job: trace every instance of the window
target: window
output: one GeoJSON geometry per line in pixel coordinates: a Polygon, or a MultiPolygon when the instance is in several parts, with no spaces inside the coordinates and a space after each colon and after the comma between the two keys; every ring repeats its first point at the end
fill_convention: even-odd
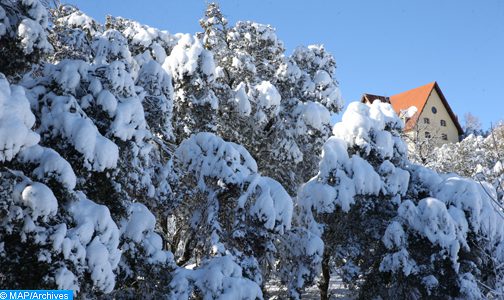
{"type": "Polygon", "coordinates": [[[440,123],[441,126],[446,127],[446,121],[445,120],[441,120],[440,123]]]}
{"type": "Polygon", "coordinates": [[[448,139],[447,134],[443,133],[441,136],[443,141],[444,140],[447,141],[448,139]]]}
{"type": "Polygon", "coordinates": [[[423,118],[424,124],[430,124],[430,122],[429,118],[423,118]]]}
{"type": "Polygon", "coordinates": [[[433,114],[436,114],[437,112],[437,108],[434,106],[432,106],[431,110],[433,114]]]}
{"type": "Polygon", "coordinates": [[[425,134],[425,138],[431,138],[431,136],[430,132],[427,132],[426,130],[425,134]]]}

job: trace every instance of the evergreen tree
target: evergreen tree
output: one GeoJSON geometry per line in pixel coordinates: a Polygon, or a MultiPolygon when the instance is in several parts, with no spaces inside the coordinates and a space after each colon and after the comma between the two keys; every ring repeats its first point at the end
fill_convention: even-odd
{"type": "Polygon", "coordinates": [[[20,77],[22,73],[31,67],[31,64],[36,63],[44,56],[54,50],[48,40],[48,15],[47,11],[41,2],[37,0],[2,0],[0,3],[0,53],[2,53],[0,60],[0,72],[8,76],[20,77]]]}
{"type": "Polygon", "coordinates": [[[327,288],[331,269],[335,270],[358,296],[365,299],[374,297],[415,299],[434,297],[484,298],[501,290],[499,261],[503,235],[499,228],[504,220],[492,203],[495,192],[489,184],[481,186],[476,182],[453,175],[443,177],[432,171],[409,162],[406,155],[406,147],[400,138],[402,124],[389,105],[377,101],[369,106],[359,103],[350,104],[342,119],[333,129],[334,136],[325,143],[318,175],[304,185],[298,197],[302,220],[312,232],[321,236],[325,246],[322,266],[321,299],[328,299],[327,288]],[[483,252],[489,255],[482,259],[483,252]]]}

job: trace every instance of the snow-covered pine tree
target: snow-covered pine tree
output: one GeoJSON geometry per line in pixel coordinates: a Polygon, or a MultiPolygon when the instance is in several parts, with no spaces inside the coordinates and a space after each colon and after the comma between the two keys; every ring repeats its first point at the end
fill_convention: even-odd
{"type": "Polygon", "coordinates": [[[504,204],[504,125],[501,124],[490,130],[488,136],[476,136],[471,134],[458,143],[452,144],[446,144],[436,149],[426,166],[434,169],[439,172],[448,173],[452,172],[463,176],[472,178],[477,181],[488,182],[492,184],[497,191],[497,201],[504,204]]]}
{"type": "Polygon", "coordinates": [[[274,126],[275,130],[272,135],[274,142],[269,145],[275,161],[274,165],[289,165],[289,169],[282,172],[282,182],[289,187],[291,193],[297,192],[297,188],[316,174],[316,166],[320,158],[320,150],[330,134],[330,117],[342,109],[342,101],[337,81],[333,78],[336,66],[334,58],[320,45],[312,45],[307,47],[298,47],[277,72],[277,83],[282,99],[279,115],[274,126]]]}
{"type": "Polygon", "coordinates": [[[370,107],[356,103],[351,103],[344,114],[342,122],[334,125],[334,136],[328,139],[324,146],[318,175],[304,185],[298,196],[298,204],[300,208],[300,222],[308,227],[315,234],[319,235],[325,244],[322,266],[321,299],[328,299],[327,290],[332,267],[336,265],[344,281],[348,283],[354,283],[358,277],[367,274],[375,267],[383,246],[380,239],[386,226],[386,221],[395,214],[394,202],[405,194],[408,184],[409,174],[400,167],[404,162],[406,150],[399,136],[401,121],[395,116],[391,107],[375,103],[370,107]],[[383,183],[388,182],[389,187],[383,183]]]}
{"type": "Polygon", "coordinates": [[[173,121],[173,126],[177,143],[179,143],[186,138],[193,134],[200,132],[214,132],[216,125],[216,111],[219,106],[219,100],[216,96],[212,88],[215,78],[215,65],[212,53],[204,48],[201,41],[198,37],[186,34],[179,36],[177,44],[165,60],[162,67],[172,78],[174,90],[173,121]]]}
{"type": "Polygon", "coordinates": [[[52,27],[49,33],[49,40],[54,46],[54,52],[49,58],[54,62],[58,62],[65,59],[76,59],[90,62],[92,58],[92,52],[91,43],[95,34],[103,31],[102,26],[93,19],[86,15],[75,7],[70,5],[60,5],[49,10],[52,24],[52,27]]]}
{"type": "Polygon", "coordinates": [[[39,144],[40,136],[30,129],[38,121],[30,110],[30,104],[21,86],[10,86],[2,74],[0,81],[0,91],[2,102],[2,117],[0,122],[3,166],[1,195],[2,211],[2,253],[1,258],[3,269],[2,286],[22,289],[47,288],[70,289],[83,292],[103,293],[112,291],[115,283],[115,270],[120,259],[119,238],[119,229],[110,216],[108,208],[91,201],[81,192],[74,190],[77,182],[76,176],[70,164],[55,151],[39,144]]]}
{"type": "Polygon", "coordinates": [[[454,175],[440,176],[435,172],[409,162],[406,156],[406,147],[400,138],[402,124],[389,105],[376,101],[370,106],[359,103],[351,103],[340,122],[333,129],[333,135],[324,146],[318,175],[304,185],[298,196],[301,221],[314,233],[322,237],[325,246],[322,266],[321,299],[327,299],[328,280],[332,270],[340,275],[359,297],[368,298],[374,297],[419,299],[429,297],[443,297],[482,298],[501,294],[503,232],[502,231],[503,218],[492,199],[495,193],[491,186],[477,183],[454,175]]]}
{"type": "Polygon", "coordinates": [[[173,221],[176,231],[171,242],[173,251],[180,266],[189,262],[199,264],[208,258],[229,255],[242,269],[244,276],[261,285],[278,258],[275,243],[291,226],[292,208],[292,200],[280,184],[271,178],[261,176],[258,171],[256,162],[243,147],[233,143],[224,141],[211,133],[199,133],[182,142],[175,154],[175,169],[178,173],[179,179],[185,185],[179,185],[176,190],[178,206],[173,215],[173,221]]]}
{"type": "MultiPolygon", "coordinates": [[[[23,289],[49,288],[72,289],[78,292],[90,287],[97,293],[110,292],[115,285],[115,270],[120,257],[118,227],[111,218],[108,208],[91,201],[83,193],[73,190],[77,182],[76,176],[70,164],[55,151],[43,143],[38,143],[41,138],[39,134],[31,131],[32,126],[38,126],[41,120],[30,111],[30,104],[35,104],[22,87],[9,84],[3,74],[0,74],[0,100],[2,104],[0,125],[2,150],[2,190],[1,194],[2,216],[2,264],[3,268],[2,286],[23,289]]],[[[0,8],[4,18],[0,27],[4,26],[2,46],[18,48],[2,49],[2,57],[11,61],[1,65],[9,67],[7,72],[12,75],[30,67],[41,54],[52,49],[47,40],[47,12],[39,1],[2,1],[0,8]],[[17,26],[17,36],[12,33],[17,26]]]]}
{"type": "Polygon", "coordinates": [[[337,83],[334,79],[335,61],[321,46],[299,47],[289,59],[284,58],[285,49],[271,26],[249,22],[238,22],[234,27],[229,27],[217,3],[210,3],[205,16],[200,22],[205,32],[201,34],[205,47],[214,53],[217,77],[214,86],[215,93],[220,99],[217,133],[226,139],[245,146],[257,160],[260,168],[267,175],[279,180],[291,194],[295,194],[299,185],[307,180],[316,173],[315,165],[319,158],[321,145],[327,138],[330,131],[330,114],[339,112],[342,104],[337,83]]]}
{"type": "Polygon", "coordinates": [[[54,50],[48,40],[48,12],[39,0],[2,0],[0,3],[0,54],[0,72],[8,76],[15,76],[18,80],[23,72],[30,68],[32,63],[38,62],[40,58],[54,50]]]}
{"type": "Polygon", "coordinates": [[[173,124],[172,126],[173,116],[174,94],[171,76],[161,67],[167,56],[172,50],[177,43],[177,38],[166,31],[162,31],[124,18],[107,16],[107,21],[105,26],[110,29],[115,29],[119,31],[127,38],[129,49],[133,57],[140,68],[138,75],[136,79],[136,84],[144,89],[145,93],[142,101],[145,113],[145,117],[151,132],[154,133],[153,139],[159,139],[165,142],[174,141],[173,124]]]}
{"type": "MultiPolygon", "coordinates": [[[[165,269],[170,270],[171,254],[163,250],[163,240],[157,233],[155,218],[146,206],[164,214],[170,192],[167,171],[170,163],[161,154],[161,147],[151,139],[152,135],[147,126],[142,105],[143,89],[133,84],[139,65],[132,59],[126,40],[121,33],[115,30],[82,34],[90,22],[90,18],[74,9],[71,15],[78,16],[73,18],[63,14],[62,20],[56,19],[56,23],[64,24],[75,19],[86,22],[75,21],[72,28],[74,34],[88,40],[92,55],[88,60],[63,60],[54,65],[45,63],[40,78],[38,72],[24,77],[23,84],[29,91],[29,98],[37,119],[37,131],[41,134],[43,144],[57,150],[72,166],[77,176],[77,188],[90,198],[110,209],[117,235],[117,244],[123,255],[116,255],[106,289],[95,289],[101,279],[78,282],[81,294],[90,296],[97,292],[113,292],[118,297],[132,297],[148,290],[160,296],[167,293],[162,287],[167,287],[169,272],[158,272],[165,269]]],[[[56,53],[65,53],[58,48],[56,53]]],[[[59,45],[68,45],[63,41],[59,45]]]]}

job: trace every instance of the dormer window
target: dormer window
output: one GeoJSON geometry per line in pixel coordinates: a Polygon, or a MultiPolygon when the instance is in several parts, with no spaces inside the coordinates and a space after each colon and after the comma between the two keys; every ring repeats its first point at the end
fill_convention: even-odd
{"type": "Polygon", "coordinates": [[[436,114],[437,112],[437,108],[434,106],[432,106],[431,110],[433,114],[436,114]]]}
{"type": "Polygon", "coordinates": [[[446,127],[447,125],[446,126],[446,121],[444,120],[440,120],[440,124],[441,126],[446,127]]]}
{"type": "Polygon", "coordinates": [[[425,134],[425,138],[431,138],[431,136],[430,132],[427,132],[426,130],[425,134]]]}
{"type": "Polygon", "coordinates": [[[425,124],[430,124],[430,122],[429,118],[423,118],[424,125],[425,124]]]}

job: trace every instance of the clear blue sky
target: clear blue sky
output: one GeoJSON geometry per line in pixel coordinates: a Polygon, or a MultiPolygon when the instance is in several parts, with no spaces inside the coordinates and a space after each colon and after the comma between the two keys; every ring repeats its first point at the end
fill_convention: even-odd
{"type": "MultiPolygon", "coordinates": [[[[385,95],[392,95],[436,80],[451,106],[462,122],[464,113],[470,112],[478,117],[487,129],[492,121],[504,120],[504,0],[473,1],[465,0],[351,1],[295,0],[288,1],[258,0],[252,1],[224,0],[219,2],[231,25],[240,20],[250,20],[270,24],[276,28],[279,38],[284,41],[288,55],[297,45],[322,44],[335,56],[338,66],[336,75],[346,103],[357,100],[364,92],[385,95]]],[[[193,33],[200,30],[198,22],[202,15],[207,1],[187,0],[182,1],[166,0],[146,0],[142,1],[118,0],[69,0],[89,15],[103,23],[107,14],[126,17],[154,27],[167,30],[172,33],[183,32],[193,33]]]]}

